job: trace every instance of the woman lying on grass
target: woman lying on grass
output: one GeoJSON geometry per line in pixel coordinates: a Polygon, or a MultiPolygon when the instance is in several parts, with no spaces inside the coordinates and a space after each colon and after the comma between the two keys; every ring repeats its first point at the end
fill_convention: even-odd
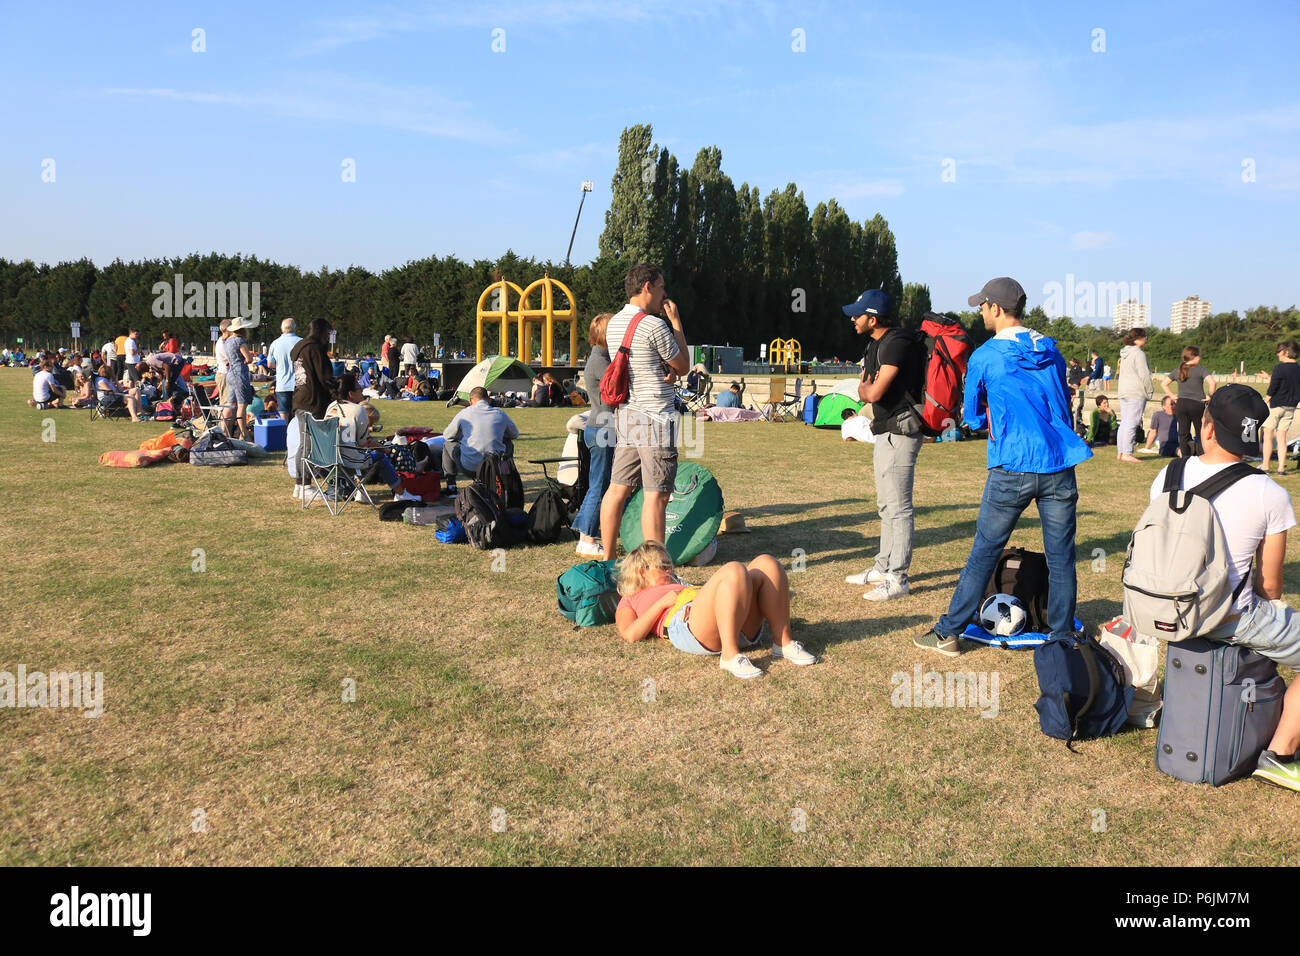
{"type": "Polygon", "coordinates": [[[785,659],[803,667],[817,661],[790,633],[790,595],[787,574],[772,555],[759,555],[747,567],[736,561],[725,564],[701,587],[686,586],[675,577],[673,562],[660,542],[646,541],[620,561],[618,580],[621,599],[616,612],[616,622],[621,638],[632,643],[652,636],[665,637],[678,649],[691,654],[720,654],[720,666],[738,678],[751,679],[764,673],[740,652],[758,646],[764,628],[771,628],[773,659],[785,659]]]}

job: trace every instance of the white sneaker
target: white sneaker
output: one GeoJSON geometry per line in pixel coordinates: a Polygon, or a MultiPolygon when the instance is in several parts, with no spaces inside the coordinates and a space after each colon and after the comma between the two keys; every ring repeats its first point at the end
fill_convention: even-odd
{"type": "Polygon", "coordinates": [[[772,646],[771,655],[773,659],[779,660],[783,659],[788,660],[792,663],[801,666],[813,665],[817,659],[813,654],[807,651],[799,641],[792,640],[790,644],[782,646],[774,643],[772,646]]]}
{"type": "Polygon", "coordinates": [[[851,575],[845,577],[845,582],[852,585],[861,586],[869,584],[879,584],[884,582],[886,575],[874,567],[859,574],[851,575]]]}
{"type": "Polygon", "coordinates": [[[719,664],[720,668],[741,679],[750,679],[762,676],[763,671],[753,665],[749,658],[742,654],[738,654],[729,661],[720,659],[719,664]]]}
{"type": "Polygon", "coordinates": [[[295,483],[294,488],[292,495],[292,499],[299,500],[302,498],[302,494],[304,486],[296,484],[295,483]]]}
{"type": "Polygon", "coordinates": [[[322,497],[320,491],[313,486],[303,486],[304,489],[301,498],[305,504],[309,504],[317,499],[322,497]]]}
{"type": "Polygon", "coordinates": [[[424,500],[420,496],[404,491],[402,493],[394,494],[393,499],[395,501],[420,501],[424,500]]]}
{"type": "Polygon", "coordinates": [[[591,557],[597,557],[603,554],[603,549],[600,544],[593,542],[580,542],[576,545],[576,554],[580,556],[591,557]]]}
{"type": "Polygon", "coordinates": [[[874,588],[863,595],[864,600],[876,602],[886,601],[904,596],[909,593],[909,584],[905,581],[901,581],[893,575],[886,575],[884,580],[874,588]]]}

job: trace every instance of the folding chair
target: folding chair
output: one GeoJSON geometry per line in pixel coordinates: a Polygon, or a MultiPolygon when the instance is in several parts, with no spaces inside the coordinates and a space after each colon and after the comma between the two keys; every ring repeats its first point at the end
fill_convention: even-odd
{"type": "Polygon", "coordinates": [[[202,430],[214,427],[220,427],[224,432],[223,408],[232,406],[223,406],[208,395],[206,388],[196,383],[190,382],[188,386],[187,398],[194,412],[192,419],[201,422],[202,430]]]}
{"type": "Polygon", "coordinates": [[[314,493],[303,494],[302,509],[307,509],[314,498],[320,497],[332,515],[339,515],[349,502],[355,499],[377,507],[360,479],[360,467],[344,461],[343,454],[349,450],[363,451],[356,446],[343,443],[341,432],[342,419],[334,418],[320,420],[303,411],[296,416],[300,427],[299,460],[299,474],[307,476],[314,493]]]}
{"type": "Polygon", "coordinates": [[[96,403],[92,406],[89,421],[108,420],[119,418],[130,419],[130,414],[125,401],[125,397],[119,393],[114,393],[109,396],[96,391],[96,403]]]}
{"type": "Polygon", "coordinates": [[[692,413],[703,410],[709,403],[709,397],[712,387],[712,378],[706,374],[699,374],[697,381],[696,389],[684,388],[678,390],[678,398],[685,404],[687,412],[692,413]]]}
{"type": "Polygon", "coordinates": [[[782,421],[787,415],[797,418],[801,416],[802,388],[803,381],[802,377],[796,377],[793,394],[787,393],[780,400],[773,395],[775,413],[782,421]]]}
{"type": "Polygon", "coordinates": [[[764,421],[776,422],[782,420],[778,407],[779,403],[784,400],[786,380],[785,376],[773,376],[769,380],[767,400],[761,402],[755,401],[753,408],[761,414],[764,421]]]}

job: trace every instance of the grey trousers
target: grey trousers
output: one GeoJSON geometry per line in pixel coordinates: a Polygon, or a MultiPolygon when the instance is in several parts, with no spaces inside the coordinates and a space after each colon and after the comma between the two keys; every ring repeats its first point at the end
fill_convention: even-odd
{"type": "Polygon", "coordinates": [[[1135,449],[1137,428],[1141,424],[1146,403],[1145,399],[1120,398],[1120,424],[1118,438],[1118,454],[1124,454],[1133,455],[1135,449]]]}
{"type": "Polygon", "coordinates": [[[875,562],[877,571],[894,575],[901,581],[907,581],[912,556],[914,516],[912,499],[916,460],[922,443],[921,437],[906,437],[890,433],[877,435],[873,448],[873,463],[880,524],[880,550],[875,562]]]}

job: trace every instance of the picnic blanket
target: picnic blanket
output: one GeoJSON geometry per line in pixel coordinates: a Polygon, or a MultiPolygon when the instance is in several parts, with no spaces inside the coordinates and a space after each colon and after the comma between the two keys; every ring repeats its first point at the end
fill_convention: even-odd
{"type": "Polygon", "coordinates": [[[705,420],[725,422],[754,421],[761,420],[763,416],[757,411],[748,409],[711,406],[696,413],[696,420],[705,420]]]}

